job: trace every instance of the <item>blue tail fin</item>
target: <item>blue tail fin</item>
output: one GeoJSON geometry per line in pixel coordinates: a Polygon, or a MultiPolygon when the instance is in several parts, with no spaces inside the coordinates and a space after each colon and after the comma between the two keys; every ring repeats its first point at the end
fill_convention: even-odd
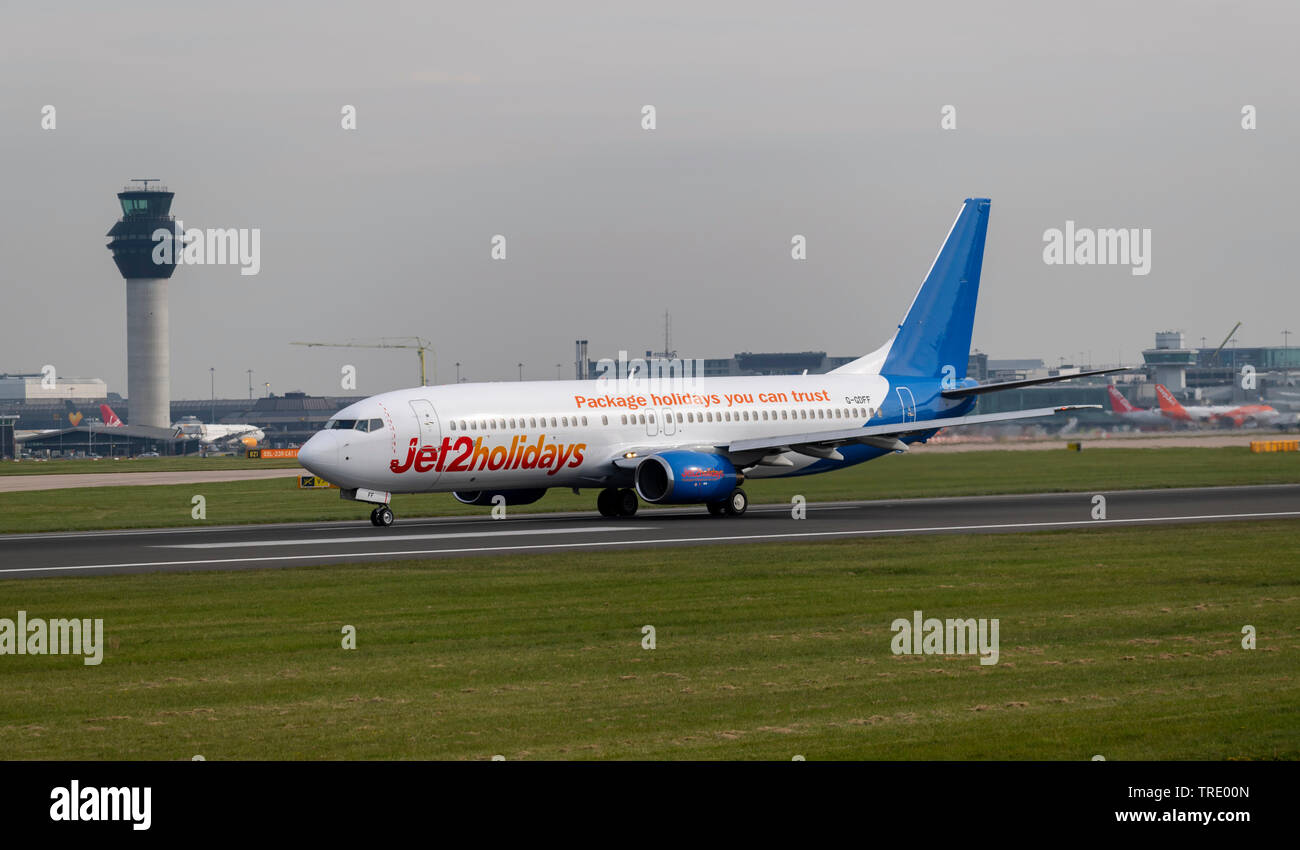
{"type": "Polygon", "coordinates": [[[990,200],[986,198],[967,199],[894,338],[880,370],[885,375],[934,378],[944,377],[945,367],[951,365],[956,379],[964,378],[966,374],[988,222],[990,200]]]}

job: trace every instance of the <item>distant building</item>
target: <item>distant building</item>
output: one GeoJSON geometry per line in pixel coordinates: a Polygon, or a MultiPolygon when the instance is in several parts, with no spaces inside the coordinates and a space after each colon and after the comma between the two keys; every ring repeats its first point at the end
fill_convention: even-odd
{"type": "Polygon", "coordinates": [[[1181,391],[1187,387],[1186,377],[1188,368],[1196,363],[1197,352],[1185,346],[1183,333],[1176,331],[1156,332],[1156,348],[1143,351],[1144,360],[1156,383],[1162,384],[1174,391],[1181,391]]]}
{"type": "Polygon", "coordinates": [[[859,356],[829,356],[823,351],[757,353],[749,352],[738,353],[729,358],[682,358],[676,361],[664,360],[648,350],[644,356],[628,360],[608,359],[606,365],[613,364],[611,368],[602,371],[602,360],[587,360],[587,377],[591,379],[622,377],[624,369],[636,369],[643,362],[649,374],[668,374],[668,363],[681,363],[689,370],[699,369],[693,377],[718,377],[802,374],[805,370],[810,374],[822,374],[854,360],[859,356]]]}
{"type": "Polygon", "coordinates": [[[0,458],[9,459],[16,457],[15,448],[15,422],[18,416],[12,415],[0,415],[0,458]]]}
{"type": "Polygon", "coordinates": [[[1045,362],[1040,359],[995,359],[987,358],[986,363],[986,379],[990,382],[998,382],[1016,380],[1022,380],[1033,377],[1046,377],[1045,362]]]}
{"type": "Polygon", "coordinates": [[[87,400],[102,401],[107,398],[107,387],[105,382],[98,378],[80,378],[58,377],[52,382],[54,386],[47,386],[45,375],[39,374],[7,375],[0,375],[0,400],[11,401],[62,400],[87,400]]]}

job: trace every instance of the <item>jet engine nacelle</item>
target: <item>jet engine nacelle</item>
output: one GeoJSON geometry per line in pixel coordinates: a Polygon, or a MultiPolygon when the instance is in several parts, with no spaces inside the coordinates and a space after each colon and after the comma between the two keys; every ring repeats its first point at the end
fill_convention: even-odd
{"type": "Polygon", "coordinates": [[[740,478],[734,466],[726,457],[714,454],[681,450],[649,455],[636,468],[634,479],[637,494],[646,502],[658,504],[711,502],[725,500],[739,484],[740,478]]]}
{"type": "Polygon", "coordinates": [[[547,492],[546,488],[534,489],[505,490],[497,491],[453,491],[452,495],[455,499],[464,504],[480,506],[492,506],[494,497],[499,496],[504,496],[506,505],[524,505],[536,502],[547,492]]]}

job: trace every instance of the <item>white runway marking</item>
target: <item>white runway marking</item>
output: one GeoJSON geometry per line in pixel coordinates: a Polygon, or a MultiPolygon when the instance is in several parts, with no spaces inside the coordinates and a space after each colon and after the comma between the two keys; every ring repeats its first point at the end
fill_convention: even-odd
{"type": "Polygon", "coordinates": [[[922,527],[841,531],[739,535],[705,537],[586,542],[464,548],[338,553],[315,553],[298,555],[81,565],[3,569],[0,574],[93,570],[214,564],[260,563],[291,560],[382,557],[559,549],[577,549],[616,546],[770,540],[825,537],[850,537],[910,533],[969,531],[985,531],[1001,529],[1041,529],[1086,526],[1100,527],[1137,523],[1182,522],[1228,519],[1244,519],[1300,517],[1300,511],[1134,518],[1124,519],[989,524],[983,525],[922,527]]]}
{"type": "Polygon", "coordinates": [[[151,548],[212,549],[225,548],[254,548],[266,546],[288,546],[325,544],[390,542],[399,543],[404,541],[486,537],[526,536],[539,535],[637,531],[656,528],[652,526],[607,526],[596,526],[534,530],[524,529],[514,530],[393,535],[389,537],[379,537],[380,532],[363,536],[345,537],[324,537],[255,541],[245,541],[156,545],[151,548]]]}

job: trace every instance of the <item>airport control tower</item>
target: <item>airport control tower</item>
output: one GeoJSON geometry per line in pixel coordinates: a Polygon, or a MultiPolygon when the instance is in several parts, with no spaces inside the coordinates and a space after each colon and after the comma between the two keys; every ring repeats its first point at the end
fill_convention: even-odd
{"type": "Polygon", "coordinates": [[[137,179],[117,195],[124,215],[108,233],[108,247],[127,287],[127,388],[130,424],[166,428],[171,427],[169,344],[168,281],[175,269],[176,254],[155,257],[155,249],[160,243],[153,238],[155,230],[166,229],[172,240],[175,223],[170,211],[174,194],[152,179],[137,179]]]}

